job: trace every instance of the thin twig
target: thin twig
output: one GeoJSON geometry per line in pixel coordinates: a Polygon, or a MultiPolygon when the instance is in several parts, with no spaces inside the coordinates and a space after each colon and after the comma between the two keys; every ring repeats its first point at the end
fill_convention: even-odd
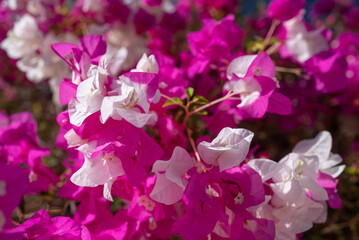
{"type": "Polygon", "coordinates": [[[263,42],[263,51],[266,48],[277,26],[278,24],[279,26],[280,21],[278,20],[273,20],[273,21],[269,30],[263,42]]]}
{"type": "Polygon", "coordinates": [[[163,97],[167,99],[168,100],[172,101],[173,103],[182,107],[185,108],[185,106],[183,104],[179,103],[174,99],[168,96],[161,93],[161,97],[163,97]]]}
{"type": "Polygon", "coordinates": [[[191,133],[190,129],[186,127],[186,129],[188,137],[189,140],[195,154],[196,158],[198,162],[202,162],[201,161],[198,150],[197,149],[195,145],[195,143],[191,135],[191,133]]]}
{"type": "Polygon", "coordinates": [[[277,52],[278,48],[282,45],[282,42],[276,42],[276,43],[270,46],[266,51],[267,54],[270,55],[276,52],[277,52]]]}
{"type": "Polygon", "coordinates": [[[292,73],[298,76],[300,76],[302,72],[303,71],[299,68],[292,68],[280,67],[276,66],[276,71],[288,73],[292,73]]]}
{"type": "Polygon", "coordinates": [[[225,96],[216,100],[206,104],[200,107],[189,113],[189,115],[192,115],[203,110],[207,108],[223,101],[224,100],[228,99],[234,95],[236,95],[236,93],[234,93],[231,91],[229,91],[225,96]]]}

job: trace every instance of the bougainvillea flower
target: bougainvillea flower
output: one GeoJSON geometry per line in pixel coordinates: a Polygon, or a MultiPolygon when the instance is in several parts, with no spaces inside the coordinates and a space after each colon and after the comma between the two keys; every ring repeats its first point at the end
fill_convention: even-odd
{"type": "Polygon", "coordinates": [[[28,112],[19,113],[8,116],[0,112],[0,117],[2,121],[0,129],[0,158],[2,162],[6,162],[10,165],[20,166],[22,165],[26,167],[30,182],[26,191],[28,193],[38,193],[42,191],[48,191],[49,185],[54,186],[58,183],[59,177],[53,173],[51,169],[43,165],[42,161],[42,157],[50,154],[49,149],[41,147],[39,143],[39,140],[36,134],[37,130],[37,124],[32,115],[28,112]]]}
{"type": "Polygon", "coordinates": [[[212,62],[216,63],[218,61],[222,58],[229,58],[233,49],[241,45],[242,31],[234,21],[234,15],[228,15],[219,22],[212,19],[203,19],[203,26],[200,32],[194,32],[187,35],[189,48],[193,56],[194,56],[188,69],[188,74],[190,78],[194,77],[196,73],[197,74],[203,73],[208,68],[210,63],[212,62]]]}
{"type": "Polygon", "coordinates": [[[100,110],[103,99],[106,94],[106,90],[104,85],[107,81],[108,74],[106,70],[106,65],[104,57],[100,62],[99,66],[92,65],[87,74],[88,78],[83,81],[78,85],[76,94],[76,98],[71,99],[69,103],[69,113],[71,125],[72,124],[79,127],[84,121],[87,117],[96,112],[100,110]]]}
{"type": "Polygon", "coordinates": [[[326,221],[326,207],[320,202],[313,201],[308,197],[304,195],[297,199],[297,203],[287,203],[277,207],[271,209],[270,212],[276,224],[276,238],[281,239],[297,239],[296,234],[298,234],[308,230],[313,226],[313,223],[322,223],[326,221]]]}
{"type": "Polygon", "coordinates": [[[52,50],[66,62],[70,66],[73,71],[73,77],[72,82],[78,84],[83,80],[87,78],[87,73],[91,65],[98,65],[101,57],[106,54],[106,42],[103,36],[97,35],[88,35],[80,39],[79,46],[69,43],[56,43],[51,45],[52,50]]]}
{"type": "MultiPolygon", "coordinates": [[[[13,226],[11,219],[11,215],[15,208],[19,205],[27,187],[29,180],[28,172],[24,169],[17,166],[11,166],[4,163],[0,161],[0,203],[1,201],[0,208],[0,237],[2,236],[1,233],[3,229],[10,228],[13,226]]],[[[4,239],[6,239],[4,235],[4,239]]]]}
{"type": "Polygon", "coordinates": [[[170,205],[175,203],[181,199],[185,188],[187,184],[187,180],[185,178],[188,170],[195,166],[194,165],[193,161],[187,151],[180,147],[176,147],[173,152],[172,156],[169,161],[164,161],[160,160],[156,161],[152,168],[152,172],[155,172],[157,176],[156,183],[153,190],[150,195],[151,198],[158,202],[170,205]]]}
{"type": "Polygon", "coordinates": [[[44,238],[63,239],[86,240],[90,240],[91,236],[87,228],[81,224],[77,223],[72,219],[68,217],[60,217],[62,216],[51,218],[45,210],[40,210],[29,219],[19,226],[14,229],[15,232],[20,230],[24,232],[24,237],[28,238],[44,238]]]}
{"type": "Polygon", "coordinates": [[[154,73],[158,74],[159,70],[159,67],[156,59],[154,55],[146,56],[148,55],[144,53],[140,60],[138,62],[135,69],[132,69],[131,72],[141,72],[154,73]]]}
{"type": "Polygon", "coordinates": [[[294,202],[302,195],[307,191],[309,191],[312,198],[317,201],[323,201],[328,200],[328,196],[326,192],[316,181],[317,176],[319,169],[319,161],[317,157],[313,156],[302,156],[295,153],[291,153],[278,162],[280,167],[279,172],[272,177],[273,182],[270,185],[275,194],[281,199],[285,201],[294,202]]]}
{"type": "Polygon", "coordinates": [[[315,87],[317,91],[324,93],[330,93],[339,91],[345,89],[347,86],[347,78],[345,69],[347,68],[347,63],[344,57],[339,53],[331,51],[326,51],[317,54],[305,62],[304,66],[308,73],[314,77],[315,81],[315,87]]]}
{"type": "Polygon", "coordinates": [[[268,16],[277,19],[281,21],[285,21],[290,19],[296,16],[299,12],[305,5],[305,0],[275,0],[271,1],[268,7],[268,16]]]}
{"type": "MultiPolygon", "coordinates": [[[[267,111],[283,115],[291,114],[291,103],[289,99],[283,95],[275,91],[277,84],[275,77],[275,65],[266,53],[262,53],[258,55],[249,55],[238,57],[231,62],[227,69],[227,78],[230,80],[223,86],[226,91],[232,90],[231,91],[240,95],[241,102],[237,104],[238,112],[236,115],[238,119],[253,118],[261,118],[267,111]]],[[[232,101],[234,106],[238,101],[232,101]]]]}
{"type": "Polygon", "coordinates": [[[20,20],[15,23],[13,30],[8,33],[8,38],[4,39],[1,43],[1,48],[5,50],[10,57],[16,59],[26,56],[34,51],[40,46],[43,35],[39,29],[35,18],[28,14],[24,14],[20,19],[20,20]]]}
{"type": "Polygon", "coordinates": [[[244,129],[232,129],[227,127],[227,128],[222,129],[218,135],[211,143],[203,141],[204,142],[199,143],[198,148],[199,153],[204,162],[210,165],[219,166],[220,171],[234,167],[239,165],[245,158],[247,154],[249,149],[250,143],[254,135],[251,131],[244,129]]]}
{"type": "Polygon", "coordinates": [[[233,74],[235,74],[238,78],[242,78],[254,76],[264,76],[275,79],[275,66],[273,62],[269,56],[264,52],[257,55],[247,55],[241,56],[232,60],[229,65],[227,69],[226,75],[228,80],[231,80],[233,74]]]}
{"type": "Polygon", "coordinates": [[[157,116],[149,112],[150,102],[157,102],[159,99],[157,94],[158,78],[157,74],[136,72],[133,72],[122,75],[118,80],[114,80],[110,87],[114,90],[108,92],[108,96],[104,97],[101,106],[101,120],[104,124],[110,116],[111,118],[116,120],[120,120],[123,118],[135,126],[139,128],[152,121],[156,120],[157,116]]]}
{"type": "Polygon", "coordinates": [[[253,206],[260,204],[264,201],[264,189],[259,175],[248,166],[244,165],[241,167],[236,167],[219,172],[217,166],[209,171],[200,173],[193,171],[189,182],[184,193],[184,197],[186,205],[186,213],[174,225],[175,229],[180,232],[181,235],[187,239],[197,239],[208,235],[214,230],[217,223],[222,223],[230,226],[231,230],[225,233],[232,237],[231,232],[236,233],[238,237],[244,225],[232,223],[233,215],[237,216],[244,221],[244,219],[255,219],[248,209],[253,206]],[[251,188],[255,185],[255,188],[251,188]]]}
{"type": "Polygon", "coordinates": [[[285,45],[287,49],[295,58],[298,62],[303,63],[315,55],[321,52],[328,51],[329,47],[328,43],[326,39],[322,33],[323,29],[320,29],[309,31],[303,20],[304,11],[302,10],[298,15],[291,19],[283,23],[286,30],[286,36],[285,45]]]}
{"type": "Polygon", "coordinates": [[[320,162],[318,167],[320,171],[326,174],[330,175],[334,178],[337,178],[343,171],[346,165],[338,165],[344,160],[337,154],[331,153],[332,143],[332,138],[330,133],[326,131],[321,131],[315,138],[301,141],[297,143],[293,149],[293,152],[299,154],[306,156],[316,156],[320,162]]]}

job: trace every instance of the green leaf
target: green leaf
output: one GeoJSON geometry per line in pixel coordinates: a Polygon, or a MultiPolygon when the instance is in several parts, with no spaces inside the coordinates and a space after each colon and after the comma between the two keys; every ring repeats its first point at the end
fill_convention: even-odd
{"type": "Polygon", "coordinates": [[[263,43],[261,42],[250,42],[250,44],[248,44],[248,46],[247,51],[250,52],[257,52],[261,50],[262,48],[263,50],[263,43]]]}
{"type": "Polygon", "coordinates": [[[196,96],[196,99],[199,99],[195,101],[197,102],[195,103],[202,104],[207,104],[209,102],[205,97],[201,96],[196,96]]]}
{"type": "Polygon", "coordinates": [[[187,97],[188,95],[191,99],[194,95],[194,89],[191,87],[190,87],[185,90],[187,97]]]}
{"type": "Polygon", "coordinates": [[[207,117],[208,113],[206,110],[201,110],[203,111],[197,112],[197,114],[202,115],[206,115],[207,117]]]}
{"type": "Polygon", "coordinates": [[[177,105],[182,105],[183,103],[181,99],[177,97],[173,97],[172,99],[168,99],[163,105],[162,107],[164,107],[176,104],[177,105]]]}
{"type": "MultiPolygon", "coordinates": [[[[201,115],[208,115],[208,112],[205,110],[200,110],[202,111],[196,112],[196,114],[201,115]]],[[[197,105],[193,106],[191,110],[193,111],[199,108],[200,107],[202,106],[200,105],[197,105]]]]}
{"type": "Polygon", "coordinates": [[[269,45],[272,45],[278,42],[279,42],[278,38],[274,37],[271,37],[269,41],[269,45]]]}
{"type": "Polygon", "coordinates": [[[113,201],[114,200],[111,204],[111,211],[112,213],[116,213],[119,209],[121,209],[125,208],[126,204],[122,199],[117,197],[113,197],[113,201]]]}

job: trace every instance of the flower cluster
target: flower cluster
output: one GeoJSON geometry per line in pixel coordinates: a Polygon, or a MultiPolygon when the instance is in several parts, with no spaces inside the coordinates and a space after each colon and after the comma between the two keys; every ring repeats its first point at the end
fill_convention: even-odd
{"type": "MultiPolygon", "coordinates": [[[[353,120],[358,115],[359,66],[359,35],[353,32],[333,33],[322,24],[319,28],[306,22],[305,0],[272,0],[264,15],[257,19],[246,18],[246,26],[241,25],[239,2],[230,0],[213,1],[191,0],[180,1],[158,0],[128,1],[106,0],[55,1],[45,0],[5,0],[0,4],[1,21],[5,23],[0,29],[1,47],[9,57],[5,65],[25,73],[20,82],[27,79],[40,89],[48,84],[53,94],[59,132],[52,147],[41,147],[36,121],[30,112],[10,114],[0,111],[0,239],[168,239],[174,237],[185,239],[264,239],[297,240],[316,223],[326,223],[329,208],[340,209],[342,204],[338,191],[340,176],[345,168],[342,157],[332,152],[333,141],[329,124],[323,120],[333,110],[353,120]],[[63,208],[56,212],[41,207],[27,214],[27,199],[36,196],[45,197],[47,202],[64,201],[63,208]],[[292,137],[278,140],[278,132],[292,137]],[[49,157],[55,158],[56,164],[47,163],[49,157]]],[[[19,80],[6,71],[0,79],[0,86],[8,87],[19,80]]],[[[310,16],[318,20],[327,9],[321,9],[319,1],[310,16]]],[[[354,26],[348,19],[343,23],[349,29],[354,26]]],[[[359,131],[351,134],[351,141],[359,136],[359,131]]]]}

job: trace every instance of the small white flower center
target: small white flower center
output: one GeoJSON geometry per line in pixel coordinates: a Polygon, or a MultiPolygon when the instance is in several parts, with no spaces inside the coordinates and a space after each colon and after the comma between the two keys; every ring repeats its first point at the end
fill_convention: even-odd
{"type": "Polygon", "coordinates": [[[2,232],[4,224],[5,224],[6,220],[4,215],[2,211],[0,209],[0,232],[2,232]]]}
{"type": "Polygon", "coordinates": [[[155,202],[150,199],[146,196],[145,195],[141,195],[140,197],[139,195],[138,201],[137,199],[138,203],[139,206],[143,206],[147,211],[151,211],[150,212],[154,210],[155,204],[156,206],[155,202]]]}
{"type": "Polygon", "coordinates": [[[5,196],[6,194],[6,182],[4,181],[0,181],[0,196],[5,196]]]}
{"type": "Polygon", "coordinates": [[[179,132],[177,129],[173,129],[172,132],[173,135],[176,136],[180,133],[179,132]]]}
{"type": "Polygon", "coordinates": [[[238,194],[234,199],[235,204],[242,204],[244,200],[244,196],[243,196],[242,192],[239,192],[238,194]]]}
{"type": "Polygon", "coordinates": [[[102,152],[103,158],[101,159],[109,163],[110,162],[115,161],[113,160],[118,160],[118,159],[114,153],[115,152],[106,153],[108,152],[102,152]]]}
{"type": "Polygon", "coordinates": [[[275,77],[271,79],[273,79],[273,80],[276,84],[276,88],[280,88],[280,84],[279,80],[275,77]]]}
{"type": "Polygon", "coordinates": [[[205,190],[206,193],[211,196],[215,197],[219,197],[219,193],[215,190],[213,189],[211,185],[208,185],[205,190]]]}
{"type": "Polygon", "coordinates": [[[37,180],[37,176],[34,172],[30,172],[29,177],[29,179],[30,183],[36,181],[37,180]]]}
{"type": "Polygon", "coordinates": [[[350,64],[355,62],[355,56],[351,55],[348,55],[346,58],[347,63],[350,64]]]}
{"type": "Polygon", "coordinates": [[[256,66],[256,67],[253,68],[253,74],[256,76],[261,76],[262,75],[262,71],[261,68],[256,66]]]}
{"type": "Polygon", "coordinates": [[[346,77],[349,78],[353,78],[355,74],[354,73],[352,70],[347,70],[345,73],[346,77]]]}
{"type": "Polygon", "coordinates": [[[167,87],[169,85],[164,82],[160,82],[159,84],[159,88],[163,89],[167,87]]]}
{"type": "Polygon", "coordinates": [[[157,228],[157,224],[152,216],[149,220],[149,226],[148,226],[150,230],[155,230],[157,228]]]}
{"type": "Polygon", "coordinates": [[[206,172],[207,169],[206,168],[202,162],[197,162],[196,166],[197,168],[197,172],[200,173],[206,172]]]}

